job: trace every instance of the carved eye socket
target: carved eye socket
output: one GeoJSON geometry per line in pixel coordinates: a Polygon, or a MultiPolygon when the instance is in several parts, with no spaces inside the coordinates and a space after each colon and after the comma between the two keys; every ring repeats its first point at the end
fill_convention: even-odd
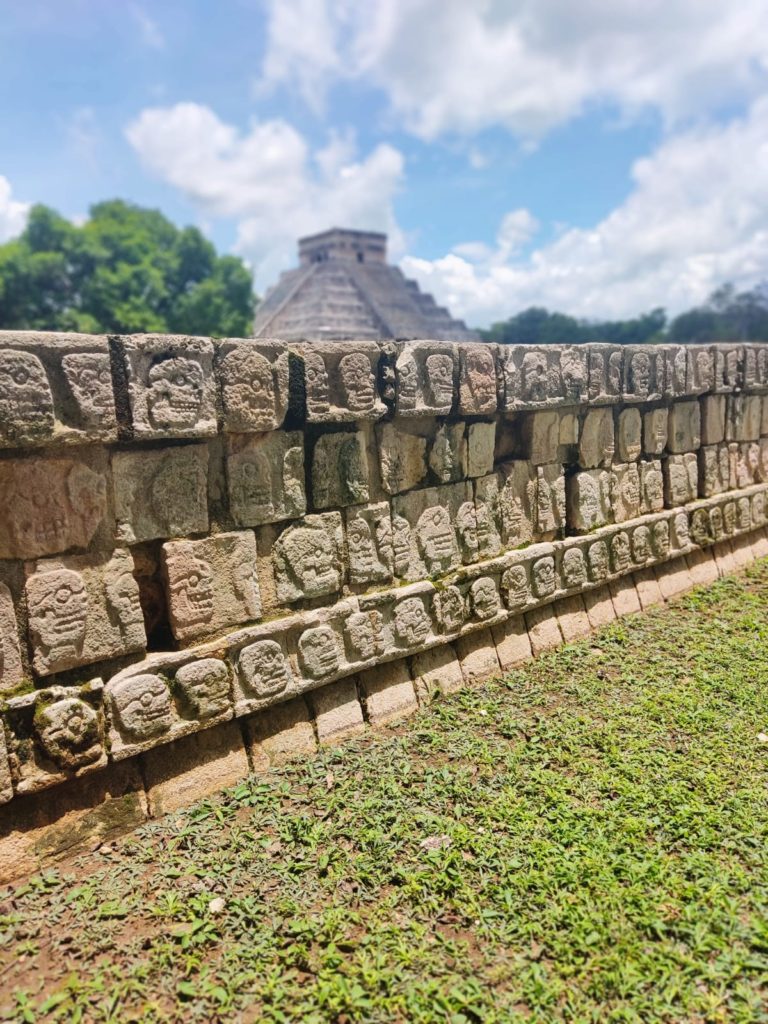
{"type": "Polygon", "coordinates": [[[58,589],[55,596],[55,600],[60,604],[64,604],[67,603],[74,593],[69,586],[65,585],[58,589]]]}
{"type": "Polygon", "coordinates": [[[21,367],[13,371],[12,376],[15,383],[21,385],[26,384],[30,378],[28,371],[25,368],[21,367]]]}

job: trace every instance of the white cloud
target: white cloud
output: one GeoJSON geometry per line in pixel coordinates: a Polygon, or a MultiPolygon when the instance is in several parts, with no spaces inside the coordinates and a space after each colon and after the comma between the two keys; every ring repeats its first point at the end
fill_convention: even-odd
{"type": "Polygon", "coordinates": [[[160,28],[157,23],[140,5],[134,3],[129,5],[129,10],[139,30],[142,40],[146,46],[152,49],[161,50],[165,48],[165,38],[160,28]]]}
{"type": "Polygon", "coordinates": [[[347,0],[268,0],[268,44],[261,77],[261,86],[294,85],[316,106],[334,81],[360,79],[384,89],[395,112],[412,131],[427,139],[454,132],[470,134],[500,124],[523,138],[535,139],[581,112],[589,103],[606,102],[630,115],[646,107],[660,111],[668,123],[733,100],[753,97],[768,83],[768,19],[764,0],[724,3],[720,0],[545,0],[370,0],[363,5],[347,0]]]}
{"type": "Polygon", "coordinates": [[[16,236],[22,232],[25,226],[30,204],[12,199],[12,191],[10,183],[4,176],[0,175],[0,244],[16,236]]]}
{"type": "Polygon", "coordinates": [[[179,190],[206,215],[238,219],[238,249],[256,268],[259,288],[272,283],[279,270],[295,263],[296,237],[335,225],[389,231],[396,249],[403,244],[392,210],[392,199],[403,177],[403,158],[399,151],[382,143],[362,159],[356,158],[354,140],[348,135],[332,135],[326,147],[313,153],[302,136],[285,120],[253,121],[245,133],[220,120],[210,108],[192,103],[181,103],[171,107],[147,109],[126,129],[126,136],[150,171],[179,190]]]}
{"type": "Polygon", "coordinates": [[[674,313],[700,302],[725,280],[747,288],[768,277],[768,97],[755,102],[747,115],[722,126],[698,127],[666,140],[652,155],[636,162],[632,169],[633,189],[627,199],[592,229],[567,229],[553,243],[540,247],[524,259],[513,257],[536,228],[527,211],[516,211],[504,219],[495,250],[471,242],[434,261],[405,257],[402,268],[469,323],[483,325],[534,304],[589,318],[622,317],[663,305],[674,313]]]}

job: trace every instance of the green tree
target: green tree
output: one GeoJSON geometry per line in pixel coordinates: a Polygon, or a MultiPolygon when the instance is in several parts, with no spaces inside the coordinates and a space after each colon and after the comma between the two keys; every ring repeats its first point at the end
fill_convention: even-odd
{"type": "Polygon", "coordinates": [[[669,336],[672,341],[679,342],[704,343],[733,340],[768,341],[768,284],[764,283],[752,289],[738,294],[732,284],[725,284],[712,293],[705,304],[683,313],[676,317],[670,324],[669,336]]]}
{"type": "Polygon", "coordinates": [[[251,330],[255,305],[251,274],[239,258],[217,255],[214,246],[194,227],[179,229],[157,211],[145,209],[117,199],[92,206],[89,219],[78,227],[43,205],[33,207],[22,236],[0,247],[0,328],[129,333],[151,331],[246,337],[251,330]]]}
{"type": "Polygon", "coordinates": [[[485,340],[500,342],[504,344],[578,344],[590,342],[607,342],[615,344],[635,344],[657,342],[663,337],[666,321],[665,311],[660,308],[629,320],[593,322],[582,320],[538,307],[531,307],[505,321],[493,325],[489,330],[480,332],[485,340]]]}

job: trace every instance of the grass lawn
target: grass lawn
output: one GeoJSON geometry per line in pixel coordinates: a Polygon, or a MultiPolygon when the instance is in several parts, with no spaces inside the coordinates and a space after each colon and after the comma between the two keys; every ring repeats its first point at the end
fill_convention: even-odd
{"type": "Polygon", "coordinates": [[[745,576],[724,580],[667,608],[620,621],[594,638],[541,658],[502,680],[437,701],[406,724],[243,783],[219,797],[152,824],[103,850],[0,894],[0,1016],[1,1020],[357,1022],[768,1022],[768,745],[758,735],[768,730],[768,563],[759,563],[745,576]]]}

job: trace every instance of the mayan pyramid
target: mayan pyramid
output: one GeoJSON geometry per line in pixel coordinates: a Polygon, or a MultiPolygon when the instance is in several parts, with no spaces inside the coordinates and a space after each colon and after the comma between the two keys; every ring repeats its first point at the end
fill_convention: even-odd
{"type": "Polygon", "coordinates": [[[256,314],[254,332],[256,337],[278,337],[285,340],[360,339],[430,339],[456,341],[477,340],[477,335],[435,302],[432,296],[421,291],[415,281],[407,279],[398,268],[386,263],[387,235],[380,233],[335,228],[299,240],[299,268],[283,273],[275,286],[268,291],[256,314]]]}

